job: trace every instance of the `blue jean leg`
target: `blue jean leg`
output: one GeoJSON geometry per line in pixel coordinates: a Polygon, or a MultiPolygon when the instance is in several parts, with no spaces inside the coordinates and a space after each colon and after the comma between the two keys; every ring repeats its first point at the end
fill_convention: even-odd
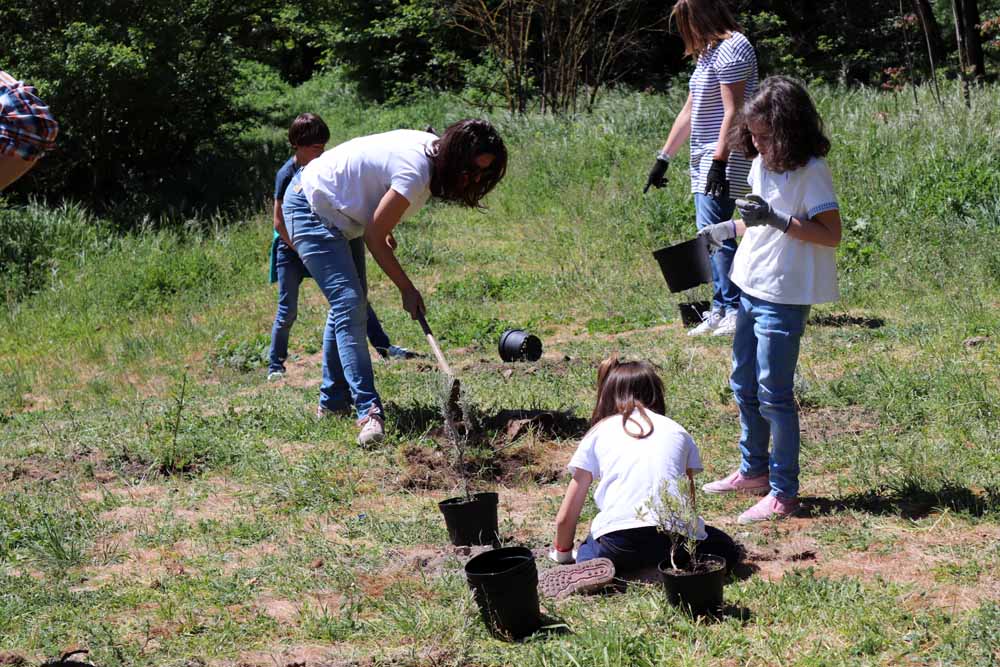
{"type": "Polygon", "coordinates": [[[773,303],[744,294],[741,299],[734,344],[731,384],[740,411],[741,427],[741,473],[753,475],[763,473],[762,464],[766,460],[772,494],[792,498],[798,495],[800,437],[798,412],[794,396],[794,376],[800,348],[800,342],[810,310],[809,305],[787,305],[773,303]],[[772,441],[771,452],[767,455],[768,435],[772,441]]]}
{"type": "MultiPolygon", "coordinates": [[[[391,344],[390,340],[369,301],[367,307],[367,336],[373,347],[387,349],[391,344]]],[[[366,248],[363,237],[359,237],[350,241],[352,256],[367,300],[368,289],[366,273],[366,248]]]]}
{"type": "Polygon", "coordinates": [[[304,266],[297,253],[282,241],[278,241],[276,268],[278,283],[278,299],[277,310],[271,332],[271,344],[269,358],[269,372],[285,371],[285,364],[288,354],[288,343],[290,330],[297,317],[297,309],[299,292],[305,270],[304,266]]]}
{"type": "Polygon", "coordinates": [[[320,405],[332,410],[340,409],[353,401],[359,416],[364,416],[374,409],[382,411],[381,402],[374,385],[374,375],[365,336],[367,303],[349,243],[337,229],[328,229],[311,211],[303,195],[294,191],[298,175],[287,189],[283,205],[284,218],[293,242],[303,262],[330,304],[323,340],[323,378],[320,390],[320,405]]]}
{"type": "MultiPolygon", "coordinates": [[[[711,257],[713,284],[712,310],[721,312],[736,311],[739,307],[741,290],[729,278],[737,247],[736,240],[729,240],[724,243],[722,248],[713,253],[711,257]]],[[[705,194],[695,193],[696,226],[699,230],[709,225],[731,219],[735,210],[735,199],[720,200],[705,194]]]]}

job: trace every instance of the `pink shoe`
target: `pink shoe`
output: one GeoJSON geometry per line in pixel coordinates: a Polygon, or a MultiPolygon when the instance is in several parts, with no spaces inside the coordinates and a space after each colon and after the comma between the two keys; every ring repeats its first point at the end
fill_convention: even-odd
{"type": "Polygon", "coordinates": [[[710,494],[720,494],[738,492],[753,495],[760,495],[770,490],[768,473],[754,477],[745,477],[738,470],[725,478],[708,483],[702,486],[703,491],[710,494]]]}
{"type": "Polygon", "coordinates": [[[738,523],[744,525],[763,521],[783,519],[798,512],[800,504],[797,498],[781,498],[774,495],[768,494],[752,507],[741,514],[738,518],[738,523]]]}

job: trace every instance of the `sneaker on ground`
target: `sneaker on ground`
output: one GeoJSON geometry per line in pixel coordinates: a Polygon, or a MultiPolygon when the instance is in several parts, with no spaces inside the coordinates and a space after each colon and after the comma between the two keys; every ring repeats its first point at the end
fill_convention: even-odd
{"type": "Polygon", "coordinates": [[[562,599],[574,593],[585,593],[599,590],[612,583],[615,575],[615,569],[612,561],[606,558],[598,558],[575,564],[558,566],[544,570],[538,574],[538,590],[544,596],[556,599],[562,599]]]}
{"type": "Polygon", "coordinates": [[[782,519],[793,515],[799,511],[800,504],[797,498],[784,498],[769,494],[739,516],[737,521],[741,526],[757,522],[782,519]]]}
{"type": "Polygon", "coordinates": [[[270,382],[277,381],[283,379],[285,375],[285,370],[275,370],[269,372],[266,379],[270,382]]]}
{"type": "Polygon", "coordinates": [[[703,491],[710,494],[721,494],[737,492],[754,495],[760,495],[770,490],[769,477],[767,473],[754,477],[746,477],[741,472],[737,471],[722,479],[707,483],[702,486],[703,491]]]}
{"type": "Polygon", "coordinates": [[[379,443],[383,441],[385,436],[384,424],[382,416],[378,414],[370,414],[359,421],[361,429],[357,438],[358,445],[365,445],[373,443],[379,443]]]}
{"type": "Polygon", "coordinates": [[[703,313],[703,321],[698,325],[687,333],[688,336],[695,336],[708,335],[714,331],[723,317],[721,312],[715,310],[703,313]]]}
{"type": "Polygon", "coordinates": [[[321,405],[317,406],[316,419],[323,419],[329,417],[347,417],[352,416],[352,410],[351,406],[345,406],[335,409],[331,409],[321,405]]]}
{"type": "Polygon", "coordinates": [[[737,311],[730,310],[720,319],[717,325],[711,333],[712,336],[731,336],[735,334],[737,321],[737,311]]]}

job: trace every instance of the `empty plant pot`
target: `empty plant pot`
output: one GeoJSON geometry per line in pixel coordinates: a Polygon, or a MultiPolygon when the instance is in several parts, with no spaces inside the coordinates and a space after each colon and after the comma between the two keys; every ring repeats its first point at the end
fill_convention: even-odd
{"type": "Polygon", "coordinates": [[[510,329],[503,332],[500,338],[498,348],[501,359],[506,362],[521,361],[537,361],[542,355],[542,343],[539,338],[520,329],[510,329]]]}
{"type": "Polygon", "coordinates": [[[700,558],[699,566],[694,570],[682,569],[673,569],[669,558],[657,565],[661,575],[666,596],[670,604],[686,609],[693,615],[717,614],[723,607],[723,589],[725,577],[725,558],[707,555],[700,558]]]}
{"type": "Polygon", "coordinates": [[[686,327],[692,327],[700,324],[703,320],[703,313],[708,312],[712,304],[708,301],[695,301],[691,302],[678,303],[678,307],[683,325],[686,327]]]}
{"type": "Polygon", "coordinates": [[[712,269],[708,249],[707,239],[703,237],[697,237],[693,239],[654,251],[653,255],[657,262],[671,292],[679,292],[712,281],[712,269]]]}
{"type": "Polygon", "coordinates": [[[473,493],[471,501],[464,497],[449,498],[440,502],[438,506],[444,517],[450,540],[455,546],[490,545],[498,544],[498,516],[497,511],[498,493],[473,493]]]}
{"type": "Polygon", "coordinates": [[[537,588],[538,576],[533,554],[530,549],[523,547],[506,547],[485,552],[469,560],[465,567],[466,576],[484,622],[491,634],[499,638],[509,640],[521,639],[537,631],[542,625],[537,588]]]}

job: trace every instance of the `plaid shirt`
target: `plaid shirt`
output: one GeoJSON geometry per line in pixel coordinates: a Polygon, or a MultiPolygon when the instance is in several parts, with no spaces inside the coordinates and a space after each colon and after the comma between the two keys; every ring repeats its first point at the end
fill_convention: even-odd
{"type": "Polygon", "coordinates": [[[6,73],[0,70],[0,154],[12,155],[28,161],[35,160],[54,148],[59,126],[46,105],[37,97],[35,88],[15,80],[6,73]]]}

